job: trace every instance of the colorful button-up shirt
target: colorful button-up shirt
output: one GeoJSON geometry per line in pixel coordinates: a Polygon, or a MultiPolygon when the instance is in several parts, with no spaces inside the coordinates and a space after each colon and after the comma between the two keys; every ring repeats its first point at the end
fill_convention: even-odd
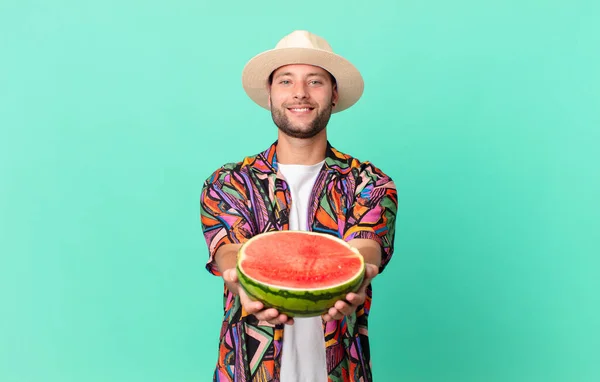
{"type": "MultiPolygon", "coordinates": [[[[266,151],[237,163],[226,164],[217,170],[205,181],[201,195],[200,214],[203,231],[209,250],[209,257],[206,267],[210,273],[221,276],[213,257],[222,244],[243,243],[253,236],[264,232],[289,229],[288,217],[292,201],[291,194],[284,178],[278,171],[275,142],[266,151]]],[[[338,151],[328,143],[325,162],[316,180],[309,202],[308,226],[310,230],[333,235],[348,241],[355,238],[373,239],[380,244],[382,254],[381,273],[392,257],[397,206],[397,194],[393,180],[369,162],[362,162],[338,151]]],[[[279,381],[279,375],[284,327],[280,325],[272,325],[258,320],[243,309],[237,296],[224,287],[224,315],[220,335],[218,359],[213,381],[279,381]]],[[[367,328],[373,290],[368,286],[366,302],[352,315],[337,321],[323,323],[328,381],[372,381],[370,353],[367,328]]]]}

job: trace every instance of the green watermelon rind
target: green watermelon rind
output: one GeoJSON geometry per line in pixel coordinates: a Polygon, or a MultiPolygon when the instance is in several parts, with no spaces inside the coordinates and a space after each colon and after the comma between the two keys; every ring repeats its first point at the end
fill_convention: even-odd
{"type": "Polygon", "coordinates": [[[261,283],[246,275],[242,270],[240,266],[240,259],[244,248],[252,239],[240,248],[236,269],[240,283],[246,293],[251,299],[261,301],[268,308],[274,308],[290,317],[311,317],[321,315],[325,313],[339,300],[344,300],[347,294],[351,292],[357,292],[363,282],[365,274],[365,267],[364,260],[358,251],[347,243],[340,239],[329,235],[310,232],[302,232],[305,233],[327,236],[328,239],[335,240],[343,244],[360,257],[362,263],[362,267],[360,272],[346,282],[334,286],[321,289],[314,289],[300,290],[296,288],[290,288],[271,286],[261,283]]]}
{"type": "Polygon", "coordinates": [[[344,300],[348,293],[357,291],[362,283],[364,276],[364,272],[360,274],[354,279],[349,282],[336,287],[327,289],[323,291],[309,291],[303,292],[295,290],[286,290],[282,288],[271,287],[253,282],[254,281],[239,271],[240,283],[250,298],[260,301],[268,308],[274,308],[290,317],[309,317],[321,315],[325,313],[339,300],[344,300]]]}

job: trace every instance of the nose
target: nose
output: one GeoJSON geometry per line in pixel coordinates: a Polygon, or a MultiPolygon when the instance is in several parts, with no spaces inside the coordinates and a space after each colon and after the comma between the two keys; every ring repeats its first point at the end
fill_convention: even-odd
{"type": "Polygon", "coordinates": [[[297,99],[303,99],[308,98],[308,93],[306,89],[306,84],[302,83],[297,83],[294,88],[294,98],[297,99]]]}

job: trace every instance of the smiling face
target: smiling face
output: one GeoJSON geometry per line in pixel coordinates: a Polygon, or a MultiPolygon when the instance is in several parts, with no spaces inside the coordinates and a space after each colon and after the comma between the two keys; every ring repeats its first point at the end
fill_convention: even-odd
{"type": "Polygon", "coordinates": [[[309,65],[294,64],[281,67],[273,72],[270,90],[269,103],[273,120],[281,132],[291,137],[308,139],[315,136],[325,129],[331,115],[333,105],[338,99],[337,89],[331,75],[322,68],[309,65]]]}

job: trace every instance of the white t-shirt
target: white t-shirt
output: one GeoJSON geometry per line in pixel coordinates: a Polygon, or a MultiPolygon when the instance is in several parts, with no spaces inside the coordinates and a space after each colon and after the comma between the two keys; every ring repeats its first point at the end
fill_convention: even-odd
{"type": "MultiPolygon", "coordinates": [[[[280,382],[321,382],[327,380],[326,359],[324,339],[321,316],[306,318],[294,318],[294,325],[285,325],[284,332],[282,354],[280,382]]],[[[308,230],[307,219],[309,198],[315,181],[324,162],[313,165],[298,165],[278,164],[279,170],[284,177],[290,188],[292,201],[289,219],[289,230],[308,230]]]]}

